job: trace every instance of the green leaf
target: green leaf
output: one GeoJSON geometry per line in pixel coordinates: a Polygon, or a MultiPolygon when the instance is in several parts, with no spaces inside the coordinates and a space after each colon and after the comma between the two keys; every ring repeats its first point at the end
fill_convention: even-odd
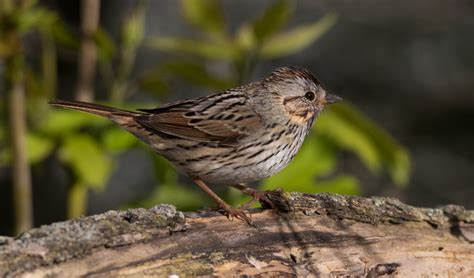
{"type": "Polygon", "coordinates": [[[74,50],[78,50],[79,48],[80,42],[78,38],[68,27],[62,20],[58,20],[53,24],[51,32],[54,39],[58,44],[63,46],[74,50]]]}
{"type": "Polygon", "coordinates": [[[257,41],[253,28],[250,24],[244,24],[240,26],[235,35],[235,44],[239,46],[240,49],[248,51],[252,49],[257,45],[257,41]]]}
{"type": "Polygon", "coordinates": [[[334,25],[337,20],[337,16],[333,14],[328,14],[318,21],[314,23],[297,27],[290,31],[277,34],[265,41],[260,49],[259,56],[264,59],[272,59],[296,53],[310,45],[325,33],[334,25]]]}
{"type": "Polygon", "coordinates": [[[170,38],[154,37],[156,38],[151,38],[146,41],[147,46],[167,52],[181,54],[188,54],[210,59],[215,60],[226,60],[230,61],[238,57],[239,53],[236,48],[231,42],[224,40],[209,42],[190,39],[182,38],[170,38]]]}
{"type": "Polygon", "coordinates": [[[343,117],[338,113],[334,111],[336,104],[334,106],[324,111],[319,117],[315,126],[316,132],[321,135],[325,136],[341,148],[356,153],[369,169],[375,172],[379,171],[382,166],[382,160],[375,144],[369,136],[355,125],[353,120],[350,120],[343,117]]]}
{"type": "MultiPolygon", "coordinates": [[[[27,154],[28,162],[32,164],[37,163],[43,160],[52,152],[54,144],[51,139],[32,133],[28,133],[26,137],[27,154]]],[[[0,165],[7,165],[11,163],[12,154],[10,146],[0,148],[0,165]]]]}
{"type": "Polygon", "coordinates": [[[44,137],[33,133],[28,133],[26,138],[28,157],[29,163],[36,163],[42,161],[45,157],[49,155],[53,149],[54,144],[50,138],[44,137]]]}
{"type": "Polygon", "coordinates": [[[226,28],[226,24],[225,20],[223,16],[223,11],[220,5],[220,2],[216,0],[182,0],[181,3],[182,8],[184,17],[189,23],[198,28],[202,31],[211,36],[221,38],[225,36],[226,28]]]}
{"type": "Polygon", "coordinates": [[[122,38],[124,47],[129,48],[135,48],[139,45],[143,38],[144,34],[144,10],[143,5],[138,5],[138,7],[133,10],[129,15],[122,26],[122,38]]]}
{"type": "Polygon", "coordinates": [[[336,165],[336,155],[334,147],[331,143],[324,138],[314,135],[314,134],[307,138],[301,149],[291,163],[279,173],[264,180],[262,184],[262,189],[273,189],[279,186],[283,187],[286,191],[312,192],[316,191],[317,179],[319,176],[327,174],[333,171],[336,165]]]}
{"type": "Polygon", "coordinates": [[[70,188],[68,194],[68,198],[67,202],[68,204],[67,215],[68,219],[77,218],[77,217],[84,216],[87,212],[87,204],[88,188],[87,184],[81,183],[74,183],[70,188]]]}
{"type": "Polygon", "coordinates": [[[399,147],[389,154],[389,158],[387,159],[388,169],[394,183],[400,186],[406,186],[410,180],[411,170],[411,162],[410,157],[408,151],[401,147],[399,147]]]}
{"type": "Polygon", "coordinates": [[[372,141],[380,155],[383,164],[388,170],[393,181],[398,185],[406,185],[409,181],[411,169],[410,157],[408,151],[393,139],[387,132],[380,128],[372,121],[364,115],[353,106],[347,103],[343,104],[341,103],[333,107],[335,113],[346,121],[351,123],[354,127],[359,129],[363,133],[372,141]]]}
{"type": "Polygon", "coordinates": [[[71,134],[65,138],[59,149],[59,159],[70,166],[78,179],[78,183],[83,184],[95,189],[100,189],[104,187],[113,167],[112,161],[91,136],[80,134],[71,134]]]}
{"type": "Polygon", "coordinates": [[[117,127],[108,129],[103,133],[102,138],[102,142],[104,146],[108,151],[119,152],[129,149],[137,143],[137,139],[133,135],[126,131],[117,127]]]}
{"type": "Polygon", "coordinates": [[[142,207],[150,207],[159,203],[171,203],[181,210],[194,210],[202,206],[204,202],[209,201],[209,199],[204,198],[201,192],[193,190],[191,188],[179,184],[178,175],[176,171],[166,159],[157,155],[148,148],[145,149],[149,152],[153,160],[156,176],[159,183],[157,187],[146,200],[140,202],[135,206],[142,207]]]}
{"type": "Polygon", "coordinates": [[[313,133],[306,140],[302,148],[292,163],[282,171],[274,176],[267,179],[262,183],[261,188],[265,190],[273,189],[280,186],[287,191],[293,191],[313,193],[320,192],[330,192],[342,194],[348,194],[355,195],[360,194],[360,186],[358,182],[354,177],[346,175],[341,175],[329,180],[321,180],[321,177],[326,176],[334,171],[337,163],[337,156],[336,147],[331,141],[326,138],[313,133]]]}
{"type": "Polygon", "coordinates": [[[18,13],[16,18],[17,22],[17,29],[20,33],[24,33],[32,31],[34,29],[38,29],[44,27],[50,23],[52,19],[52,15],[53,14],[44,9],[35,8],[29,9],[22,11],[18,13]]]}
{"type": "Polygon", "coordinates": [[[112,60],[115,56],[117,51],[115,44],[113,40],[103,29],[99,28],[93,35],[93,38],[97,46],[98,50],[98,55],[100,59],[104,61],[108,61],[112,60]]]}
{"type": "Polygon", "coordinates": [[[147,199],[137,204],[138,207],[151,207],[157,204],[172,204],[177,207],[178,210],[189,211],[195,210],[203,206],[206,200],[202,194],[190,189],[190,188],[181,185],[175,184],[160,184],[150,195],[147,199]]]}
{"type": "Polygon", "coordinates": [[[343,194],[350,195],[361,195],[361,190],[359,182],[354,177],[346,175],[341,175],[327,181],[321,181],[317,183],[316,190],[318,192],[323,192],[343,194]]]}
{"type": "Polygon", "coordinates": [[[262,17],[256,20],[253,26],[254,32],[256,37],[258,41],[262,41],[266,39],[270,36],[279,31],[282,26],[287,23],[288,20],[293,12],[294,6],[294,1],[284,0],[277,0],[271,7],[266,10],[262,17]]]}
{"type": "Polygon", "coordinates": [[[155,155],[157,154],[152,150],[146,146],[145,150],[148,151],[153,161],[154,167],[156,170],[155,172],[156,178],[160,183],[161,184],[178,184],[178,174],[170,162],[163,157],[159,155],[155,155]]]}
{"type": "Polygon", "coordinates": [[[53,108],[47,116],[47,117],[43,123],[39,128],[40,131],[46,134],[55,135],[66,135],[70,132],[86,126],[104,126],[110,123],[108,119],[107,119],[92,115],[75,111],[58,108],[53,108]]]}
{"type": "Polygon", "coordinates": [[[410,172],[410,160],[408,152],[400,145],[385,131],[380,128],[373,122],[361,113],[354,107],[346,102],[335,105],[323,112],[316,125],[316,129],[319,134],[328,137],[340,147],[352,151],[357,154],[367,167],[374,171],[379,171],[383,166],[387,169],[393,181],[398,185],[404,185],[408,183],[410,172]]]}

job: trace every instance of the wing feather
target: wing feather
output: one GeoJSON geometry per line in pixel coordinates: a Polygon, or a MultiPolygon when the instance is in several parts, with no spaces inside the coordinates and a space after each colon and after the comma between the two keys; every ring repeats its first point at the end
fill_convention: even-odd
{"type": "Polygon", "coordinates": [[[232,91],[226,91],[221,93],[197,99],[193,101],[185,101],[181,103],[176,103],[155,109],[145,110],[140,110],[149,113],[135,117],[136,121],[149,129],[181,138],[203,142],[218,142],[228,145],[234,145],[257,130],[263,127],[262,118],[251,108],[244,93],[232,91]]]}

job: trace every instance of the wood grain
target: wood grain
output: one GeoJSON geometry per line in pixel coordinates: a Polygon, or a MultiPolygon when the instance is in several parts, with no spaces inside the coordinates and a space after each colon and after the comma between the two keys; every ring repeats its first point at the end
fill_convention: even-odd
{"type": "Polygon", "coordinates": [[[334,277],[344,275],[374,277],[382,276],[411,277],[463,277],[474,276],[474,212],[453,205],[435,209],[415,208],[389,198],[367,198],[326,194],[309,194],[274,192],[268,195],[282,211],[262,210],[252,210],[252,217],[257,227],[251,227],[241,221],[230,221],[216,212],[183,213],[166,204],[149,209],[135,209],[121,212],[113,211],[102,214],[54,224],[29,231],[16,239],[0,238],[0,275],[7,276],[42,277],[47,276],[137,277],[148,276],[168,277],[173,274],[181,276],[234,276],[238,275],[263,276],[311,276],[334,277]]]}

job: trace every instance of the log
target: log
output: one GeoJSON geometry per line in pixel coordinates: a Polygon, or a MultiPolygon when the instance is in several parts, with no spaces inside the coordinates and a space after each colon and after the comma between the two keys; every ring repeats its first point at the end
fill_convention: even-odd
{"type": "Polygon", "coordinates": [[[256,209],[251,210],[255,228],[237,220],[231,221],[217,212],[180,212],[170,205],[159,205],[149,209],[131,209],[124,211],[110,211],[102,214],[74,219],[33,229],[15,238],[0,237],[0,276],[40,277],[89,276],[95,277],[140,276],[176,277],[201,275],[208,276],[310,276],[333,277],[337,276],[396,277],[474,277],[474,213],[454,204],[437,208],[419,208],[407,205],[395,199],[378,197],[369,198],[331,194],[285,193],[280,191],[268,192],[268,196],[280,210],[256,209]]]}

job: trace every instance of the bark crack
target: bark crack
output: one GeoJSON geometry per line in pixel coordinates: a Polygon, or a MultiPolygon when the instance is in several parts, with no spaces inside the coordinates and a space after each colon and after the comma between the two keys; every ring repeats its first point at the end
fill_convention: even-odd
{"type": "Polygon", "coordinates": [[[474,238],[474,213],[459,206],[451,205],[438,208],[419,208],[407,205],[393,198],[373,197],[368,198],[324,193],[319,194],[291,193],[274,191],[266,193],[268,197],[281,211],[258,209],[250,210],[257,228],[251,227],[240,221],[230,221],[217,212],[189,213],[178,212],[172,205],[159,205],[149,209],[132,209],[125,211],[110,211],[102,214],[79,218],[36,228],[26,232],[16,238],[0,237],[0,276],[13,276],[24,273],[43,275],[89,275],[104,276],[149,274],[154,275],[257,275],[300,275],[321,274],[374,276],[410,273],[416,269],[417,273],[430,274],[429,269],[438,268],[446,274],[461,275],[474,274],[474,251],[472,242],[474,238]],[[463,264],[463,269],[456,268],[455,262],[463,264]]]}

